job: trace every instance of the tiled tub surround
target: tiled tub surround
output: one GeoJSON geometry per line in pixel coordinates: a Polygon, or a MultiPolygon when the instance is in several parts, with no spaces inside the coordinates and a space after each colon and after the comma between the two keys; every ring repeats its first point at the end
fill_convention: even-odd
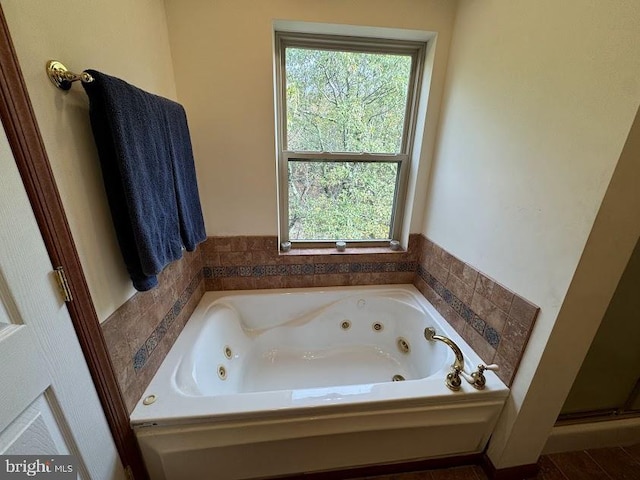
{"type": "Polygon", "coordinates": [[[170,264],[159,276],[159,286],[149,291],[137,293],[114,312],[101,326],[127,407],[131,411],[163,360],[203,295],[205,290],[203,272],[202,246],[194,252],[184,252],[183,258],[170,264]]]}
{"type": "Polygon", "coordinates": [[[496,363],[501,367],[497,374],[507,385],[511,384],[526,345],[538,311],[537,307],[457,258],[422,235],[411,234],[407,251],[395,252],[387,248],[358,249],[358,254],[348,248],[344,253],[326,249],[295,249],[285,253],[279,253],[277,236],[253,236],[209,237],[203,245],[205,290],[240,290],[249,289],[413,283],[486,363],[496,363]]]}
{"type": "Polygon", "coordinates": [[[430,302],[487,364],[496,363],[501,368],[496,374],[510,387],[521,359],[539,310],[539,308],[457,258],[426,238],[422,237],[417,269],[414,284],[430,302]]]}
{"type": "Polygon", "coordinates": [[[393,251],[388,248],[376,248],[358,249],[359,253],[354,253],[348,249],[344,252],[325,249],[298,249],[285,253],[279,253],[277,236],[209,237],[204,244],[204,274],[207,290],[223,290],[336,286],[413,283],[417,264],[418,245],[421,241],[420,235],[411,235],[408,251],[393,251]]]}

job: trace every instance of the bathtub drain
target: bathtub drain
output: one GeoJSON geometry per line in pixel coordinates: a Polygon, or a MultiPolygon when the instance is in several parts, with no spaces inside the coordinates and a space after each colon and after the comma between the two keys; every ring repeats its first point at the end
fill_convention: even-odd
{"type": "Polygon", "coordinates": [[[351,322],[348,320],[344,320],[341,324],[341,328],[344,330],[348,330],[351,326],[351,322]]]}
{"type": "Polygon", "coordinates": [[[392,377],[392,381],[396,382],[399,381],[405,381],[405,378],[401,375],[399,374],[397,374],[392,377]]]}

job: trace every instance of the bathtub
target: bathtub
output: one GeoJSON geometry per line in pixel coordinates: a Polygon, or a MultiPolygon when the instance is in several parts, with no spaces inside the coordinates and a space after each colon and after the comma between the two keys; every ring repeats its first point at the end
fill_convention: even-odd
{"type": "Polygon", "coordinates": [[[444,383],[454,361],[453,351],[443,343],[426,341],[423,332],[427,325],[456,342],[465,355],[465,371],[471,372],[482,361],[412,285],[294,289],[206,293],[133,411],[130,420],[152,479],[235,479],[258,478],[475,453],[483,451],[510,390],[491,372],[486,372],[486,389],[476,390],[464,380],[460,391],[451,391],[444,383]]]}

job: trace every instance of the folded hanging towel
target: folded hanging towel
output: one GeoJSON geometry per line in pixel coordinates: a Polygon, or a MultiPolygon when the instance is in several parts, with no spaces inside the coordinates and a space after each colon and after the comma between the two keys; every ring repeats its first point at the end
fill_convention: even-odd
{"type": "Polygon", "coordinates": [[[206,239],[206,234],[199,196],[196,174],[186,114],[183,107],[179,104],[170,100],[162,99],[166,105],[164,111],[169,131],[169,142],[173,167],[177,204],[180,226],[181,239],[187,251],[194,251],[197,245],[206,239]]]}
{"type": "Polygon", "coordinates": [[[94,81],[83,85],[89,97],[91,125],[98,150],[107,195],[120,248],[134,286],[137,290],[146,291],[157,285],[157,276],[167,264],[182,257],[183,236],[188,240],[183,243],[191,250],[205,238],[186,117],[181,106],[167,99],[148,93],[121,80],[89,69],[94,81]]]}

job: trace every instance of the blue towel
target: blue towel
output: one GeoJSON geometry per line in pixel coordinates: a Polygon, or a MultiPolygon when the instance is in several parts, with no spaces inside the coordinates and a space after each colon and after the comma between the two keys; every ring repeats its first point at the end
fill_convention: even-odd
{"type": "Polygon", "coordinates": [[[169,131],[168,139],[172,160],[181,237],[183,244],[187,251],[194,251],[197,245],[206,239],[206,234],[198,190],[196,174],[186,114],[183,107],[179,104],[170,100],[162,99],[165,105],[164,110],[169,131]]]}
{"type": "Polygon", "coordinates": [[[146,92],[121,80],[89,69],[94,81],[83,85],[89,97],[91,125],[98,150],[107,195],[118,240],[126,266],[135,288],[142,292],[157,286],[157,276],[167,264],[182,257],[182,244],[191,251],[206,237],[199,200],[189,134],[184,111],[179,104],[146,92]]]}

